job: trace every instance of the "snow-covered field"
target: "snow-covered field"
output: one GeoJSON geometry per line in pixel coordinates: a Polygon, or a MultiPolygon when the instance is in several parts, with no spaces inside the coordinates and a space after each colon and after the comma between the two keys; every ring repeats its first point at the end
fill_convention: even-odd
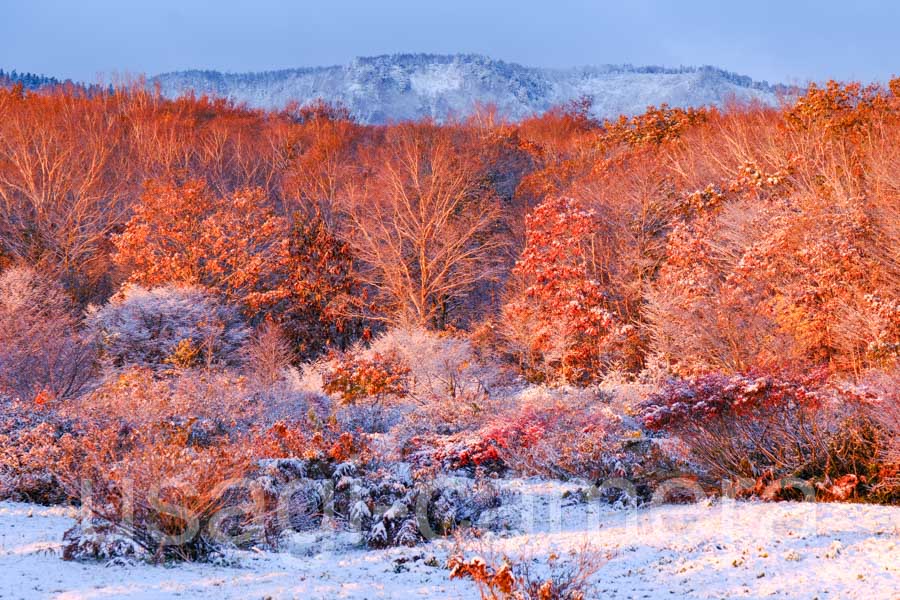
{"type": "MultiPolygon", "coordinates": [[[[597,574],[596,598],[864,598],[868,600],[900,598],[900,507],[841,504],[758,503],[726,501],[631,510],[576,503],[561,499],[567,485],[533,480],[513,480],[503,483],[517,494],[495,517],[508,525],[508,532],[465,543],[467,556],[477,553],[544,561],[551,552],[563,555],[586,544],[613,555],[597,574]]],[[[309,542],[316,536],[298,537],[280,553],[236,552],[226,565],[185,564],[165,567],[142,564],[111,565],[64,562],[59,557],[62,534],[73,523],[71,510],[0,502],[0,598],[301,598],[308,600],[323,598],[405,598],[466,599],[479,597],[467,581],[449,581],[443,565],[455,542],[443,539],[421,547],[372,551],[358,550],[332,538],[322,552],[309,542]]]]}

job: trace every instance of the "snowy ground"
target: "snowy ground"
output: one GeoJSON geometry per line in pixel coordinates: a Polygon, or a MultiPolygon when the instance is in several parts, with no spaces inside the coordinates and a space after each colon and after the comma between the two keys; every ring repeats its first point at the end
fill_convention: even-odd
{"type": "MultiPolygon", "coordinates": [[[[722,502],[625,510],[562,501],[563,484],[516,479],[505,484],[519,494],[497,517],[509,524],[509,532],[471,542],[466,551],[542,561],[552,552],[562,555],[587,544],[614,555],[598,573],[597,598],[833,598],[900,599],[900,508],[862,505],[722,502]]],[[[70,510],[0,502],[0,599],[50,598],[69,599],[106,598],[343,598],[364,599],[387,598],[478,598],[468,581],[449,581],[443,565],[454,543],[448,539],[417,548],[368,551],[352,549],[332,540],[331,549],[309,556],[310,538],[298,538],[281,553],[236,552],[232,567],[192,564],[164,568],[142,564],[110,566],[64,562],[58,556],[62,533],[73,523],[70,510]]]]}

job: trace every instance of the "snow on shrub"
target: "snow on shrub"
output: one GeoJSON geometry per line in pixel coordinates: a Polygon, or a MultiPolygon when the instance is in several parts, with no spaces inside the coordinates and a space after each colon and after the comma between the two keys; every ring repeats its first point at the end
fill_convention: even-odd
{"type": "Polygon", "coordinates": [[[278,421],[258,435],[254,441],[256,455],[265,458],[299,458],[309,461],[332,461],[336,463],[344,463],[352,459],[359,461],[371,459],[365,438],[346,431],[340,431],[328,425],[311,432],[308,424],[297,421],[278,421]]]}
{"type": "Polygon", "coordinates": [[[690,460],[705,474],[714,479],[748,479],[755,481],[765,475],[772,480],[800,474],[813,462],[825,457],[827,423],[824,412],[820,411],[822,397],[819,391],[822,381],[791,381],[761,374],[730,375],[715,373],[690,379],[670,381],[657,393],[650,396],[642,407],[642,417],[645,426],[652,431],[664,431],[675,435],[686,445],[690,460]]]}
{"type": "Polygon", "coordinates": [[[64,490],[61,481],[74,479],[94,441],[91,436],[101,430],[124,431],[146,428],[185,427],[189,433],[192,445],[208,447],[217,444],[221,437],[231,432],[250,429],[250,424],[261,423],[269,408],[250,401],[239,380],[218,373],[202,378],[190,372],[167,378],[156,378],[151,370],[131,368],[118,372],[97,384],[94,390],[75,399],[44,400],[41,394],[32,402],[13,402],[0,407],[0,496],[46,503],[68,501],[79,493],[76,484],[64,490]]]}
{"type": "Polygon", "coordinates": [[[60,482],[59,473],[69,469],[79,460],[82,450],[76,438],[72,434],[74,427],[73,422],[62,417],[52,409],[19,401],[0,405],[0,498],[50,505],[67,501],[71,498],[60,482]]]}
{"type": "Polygon", "coordinates": [[[480,428],[448,435],[425,435],[414,437],[404,447],[405,455],[421,468],[497,472],[511,471],[524,476],[538,475],[555,478],[583,478],[598,482],[611,478],[627,478],[635,483],[636,500],[649,498],[655,481],[662,479],[674,468],[672,461],[665,458],[654,443],[641,435],[638,424],[612,412],[608,406],[608,399],[585,390],[564,391],[533,387],[520,394],[509,406],[486,419],[480,428]]]}
{"type": "Polygon", "coordinates": [[[326,466],[365,456],[365,441],[349,433],[303,421],[274,421],[272,415],[291,414],[270,400],[261,401],[253,396],[245,381],[226,372],[186,371],[160,379],[152,370],[132,368],[115,374],[90,395],[65,405],[62,412],[77,423],[73,445],[79,451],[67,464],[57,460],[58,474],[68,494],[81,500],[87,509],[77,528],[67,536],[66,555],[72,558],[103,558],[118,552],[135,553],[154,560],[208,559],[226,545],[273,544],[280,532],[269,525],[274,508],[265,504],[265,493],[254,482],[261,460],[305,460],[305,467],[295,474],[305,477],[315,466],[330,473],[334,468],[326,466]],[[124,539],[133,540],[134,545],[119,543],[124,539]],[[88,497],[79,496],[87,488],[88,497]]]}
{"type": "Polygon", "coordinates": [[[492,366],[478,359],[470,342],[465,338],[446,333],[438,333],[416,328],[396,328],[388,331],[376,338],[372,343],[369,351],[373,353],[393,354],[409,368],[409,394],[419,399],[441,398],[453,402],[474,402],[486,396],[497,375],[492,366]]]}
{"type": "Polygon", "coordinates": [[[444,480],[428,481],[416,480],[400,469],[390,468],[375,461],[347,461],[339,463],[319,454],[319,458],[272,459],[261,461],[250,487],[258,492],[266,511],[263,518],[272,545],[289,542],[293,534],[324,528],[355,534],[359,543],[368,547],[411,546],[438,536],[446,536],[477,521],[485,509],[499,507],[500,493],[484,493],[483,482],[460,484],[444,480]]]}
{"type": "Polygon", "coordinates": [[[174,377],[156,378],[152,371],[131,369],[99,387],[92,395],[66,407],[66,413],[79,418],[76,445],[82,452],[58,473],[68,493],[81,500],[86,509],[78,527],[67,536],[66,555],[72,558],[103,558],[123,551],[156,560],[206,560],[226,546],[274,545],[281,531],[276,527],[275,504],[266,504],[265,486],[258,481],[261,465],[302,461],[303,467],[293,470],[293,478],[325,473],[330,477],[338,465],[352,459],[367,460],[365,440],[327,425],[318,429],[304,421],[277,421],[270,424],[269,405],[249,398],[240,380],[213,373],[184,372],[174,377]],[[135,547],[120,543],[122,539],[133,540],[135,547]]]}
{"type": "Polygon", "coordinates": [[[69,298],[58,284],[32,269],[13,267],[0,274],[0,392],[29,401],[43,391],[51,397],[67,397],[75,395],[87,386],[94,370],[95,349],[91,341],[78,330],[79,324],[69,298]]]}
{"type": "Polygon", "coordinates": [[[409,369],[393,353],[385,354],[367,352],[334,354],[320,368],[323,392],[337,398],[338,408],[334,414],[349,429],[359,429],[372,433],[384,433],[391,429],[399,420],[404,409],[400,402],[408,395],[408,379],[409,369]]]}
{"type": "Polygon", "coordinates": [[[243,370],[256,385],[262,389],[272,392],[275,388],[284,387],[290,373],[292,362],[296,359],[290,342],[281,327],[268,318],[258,327],[243,348],[244,360],[244,366],[243,370]]]}
{"type": "Polygon", "coordinates": [[[593,596],[594,584],[593,578],[607,560],[608,556],[589,546],[584,546],[563,562],[557,554],[550,554],[546,564],[535,567],[526,556],[515,562],[505,556],[498,560],[476,556],[467,559],[460,555],[451,556],[447,564],[451,579],[467,579],[476,583],[481,600],[584,600],[593,596]]]}
{"type": "Polygon", "coordinates": [[[877,471],[871,486],[870,497],[875,500],[891,503],[900,502],[900,370],[896,369],[891,372],[884,373],[876,371],[867,375],[862,381],[843,387],[842,391],[848,396],[860,403],[862,409],[876,427],[879,441],[877,471]]]}
{"type": "Polygon", "coordinates": [[[407,377],[409,370],[394,353],[382,354],[375,352],[369,357],[346,355],[335,360],[333,368],[325,374],[323,389],[326,393],[337,395],[343,404],[355,404],[364,400],[377,403],[383,403],[389,398],[401,398],[407,395],[407,377]]]}
{"type": "Polygon", "coordinates": [[[160,560],[207,560],[228,546],[276,547],[295,533],[323,527],[357,533],[361,543],[371,547],[414,545],[435,535],[446,535],[465,524],[476,521],[484,509],[496,507],[500,496],[413,478],[410,473],[381,464],[369,450],[367,437],[341,430],[336,424],[297,420],[267,424],[252,406],[242,413],[228,403],[216,406],[226,419],[213,420],[199,405],[217,400],[197,394],[195,403],[165,400],[182,389],[175,378],[142,378],[148,371],[133,371],[131,376],[102,386],[92,404],[72,405],[72,414],[124,398],[118,410],[94,411],[97,417],[81,421],[72,445],[81,450],[59,474],[66,492],[82,501],[84,509],[78,525],[66,535],[64,554],[71,559],[97,559],[120,555],[160,560]],[[141,411],[145,394],[161,396],[158,410],[141,411]]]}
{"type": "Polygon", "coordinates": [[[347,421],[372,431],[381,431],[399,423],[402,430],[394,430],[396,440],[434,430],[459,431],[484,418],[495,406],[489,392],[500,377],[494,366],[480,359],[467,339],[450,334],[398,328],[387,331],[375,339],[368,348],[360,346],[339,355],[335,354],[305,372],[305,379],[314,384],[312,375],[318,373],[322,378],[321,388],[346,404],[352,404],[352,414],[347,421]]]}
{"type": "Polygon", "coordinates": [[[134,365],[159,369],[217,363],[232,364],[238,360],[238,350],[247,337],[247,332],[236,310],[220,303],[209,293],[196,286],[170,285],[150,289],[129,285],[124,288],[105,305],[89,312],[88,323],[99,339],[103,357],[115,367],[134,365]]]}
{"type": "Polygon", "coordinates": [[[483,480],[461,487],[450,482],[416,479],[407,471],[381,463],[369,449],[365,437],[327,428],[310,434],[301,423],[282,422],[275,425],[253,441],[257,454],[263,456],[251,487],[258,490],[266,511],[263,518],[269,539],[276,545],[294,532],[301,532],[326,526],[358,533],[360,542],[374,548],[403,545],[411,546],[437,535],[448,535],[461,526],[475,522],[485,509],[498,507],[500,492],[486,493],[483,480]]]}
{"type": "Polygon", "coordinates": [[[705,419],[718,419],[731,416],[738,416],[767,409],[817,408],[822,398],[820,389],[822,380],[791,381],[760,374],[734,375],[715,373],[691,379],[671,381],[660,393],[652,395],[646,402],[643,416],[645,425],[652,430],[676,429],[702,423],[705,419]]]}
{"type": "Polygon", "coordinates": [[[715,479],[756,482],[746,491],[772,500],[815,494],[827,499],[846,499],[853,495],[866,493],[875,483],[878,470],[879,437],[876,428],[861,404],[827,384],[824,374],[816,372],[788,377],[757,372],[730,375],[715,373],[669,382],[642,405],[643,424],[649,429],[673,434],[684,443],[694,464],[705,475],[715,479]],[[787,478],[804,481],[805,491],[783,486],[787,478]],[[852,481],[849,491],[838,489],[852,481]]]}
{"type": "Polygon", "coordinates": [[[221,436],[215,443],[206,445],[197,444],[189,423],[170,422],[130,428],[95,427],[83,436],[85,455],[74,470],[69,471],[65,483],[82,502],[82,516],[77,529],[69,535],[64,554],[67,558],[101,558],[113,550],[84,537],[97,528],[105,528],[130,540],[152,560],[203,560],[219,549],[224,539],[232,538],[223,510],[234,504],[232,488],[239,485],[252,464],[251,446],[240,440],[221,436]]]}

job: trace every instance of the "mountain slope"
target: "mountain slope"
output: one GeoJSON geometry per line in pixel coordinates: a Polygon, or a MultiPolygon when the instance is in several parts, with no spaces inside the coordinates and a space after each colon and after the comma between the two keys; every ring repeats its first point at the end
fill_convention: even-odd
{"type": "Polygon", "coordinates": [[[258,108],[281,108],[293,99],[303,104],[319,98],[346,106],[362,122],[373,123],[427,117],[443,120],[450,115],[465,116],[479,104],[494,104],[504,116],[518,119],[583,96],[593,97],[595,117],[608,117],[641,112],[650,104],[668,103],[673,106],[721,105],[730,98],[776,103],[777,87],[711,67],[669,69],[654,67],[611,66],[558,69],[533,68],[491,59],[480,55],[443,55],[405,54],[356,59],[348,65],[238,74],[209,71],[184,71],[158,75],[150,81],[159,84],[164,94],[173,97],[189,92],[226,97],[258,108]]]}

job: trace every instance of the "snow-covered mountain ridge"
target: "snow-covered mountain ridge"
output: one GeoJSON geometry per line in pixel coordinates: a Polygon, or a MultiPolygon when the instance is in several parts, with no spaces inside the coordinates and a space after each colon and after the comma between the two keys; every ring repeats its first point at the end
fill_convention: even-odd
{"type": "Polygon", "coordinates": [[[554,69],[529,67],[476,55],[397,54],[356,59],[345,66],[303,68],[241,74],[194,70],[160,74],[149,81],[159,85],[166,96],[174,97],[189,92],[225,97],[258,108],[281,108],[292,100],[304,104],[320,99],[345,106],[362,122],[373,123],[429,117],[439,120],[469,114],[479,105],[494,104],[501,114],[512,119],[519,119],[585,96],[593,98],[593,115],[600,118],[641,112],[649,105],[692,106],[721,105],[731,99],[776,104],[780,87],[712,67],[684,67],[675,69],[624,65],[554,69]]]}

